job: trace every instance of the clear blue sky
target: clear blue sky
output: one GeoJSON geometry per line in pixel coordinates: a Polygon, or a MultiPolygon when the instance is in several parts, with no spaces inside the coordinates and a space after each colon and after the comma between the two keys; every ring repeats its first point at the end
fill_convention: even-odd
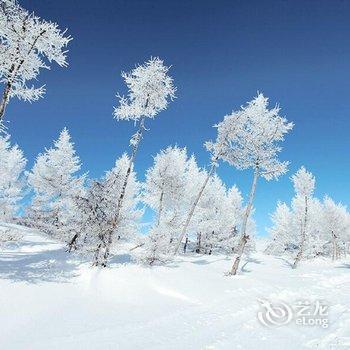
{"type": "MultiPolygon", "coordinates": [[[[159,56],[172,66],[171,72],[178,88],[177,99],[155,120],[148,123],[150,130],[144,138],[136,163],[136,168],[142,180],[145,169],[151,165],[153,157],[160,149],[172,144],[187,146],[190,153],[195,153],[201,166],[208,164],[208,157],[202,146],[204,141],[216,137],[212,125],[221,120],[223,116],[252,98],[258,89],[269,97],[272,104],[279,103],[285,116],[295,123],[295,129],[287,138],[280,158],[291,161],[290,172],[277,182],[261,180],[258,186],[255,217],[261,234],[270,223],[269,217],[278,199],[289,201],[293,192],[289,176],[303,164],[317,177],[317,195],[321,197],[327,192],[337,201],[349,204],[350,151],[350,97],[350,1],[323,0],[247,1],[168,1],[164,0],[148,1],[137,0],[37,1],[22,0],[21,4],[46,19],[58,22],[61,27],[67,27],[74,39],[69,46],[69,67],[65,69],[53,66],[51,71],[42,72],[39,83],[45,83],[47,87],[46,98],[32,104],[12,100],[7,112],[7,119],[11,121],[10,130],[14,140],[22,147],[31,167],[37,154],[50,145],[64,126],[69,128],[85,170],[93,177],[100,177],[128,147],[128,140],[133,131],[132,122],[116,122],[112,117],[112,108],[116,103],[115,92],[125,92],[119,71],[128,69],[152,56],[159,56]]],[[[237,184],[246,195],[251,181],[250,171],[238,172],[227,166],[220,166],[218,173],[228,185],[237,184]]]]}

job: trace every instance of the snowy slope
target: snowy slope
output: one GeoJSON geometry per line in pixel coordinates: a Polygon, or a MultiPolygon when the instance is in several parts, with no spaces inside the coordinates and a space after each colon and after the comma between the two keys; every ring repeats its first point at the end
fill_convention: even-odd
{"type": "Polygon", "coordinates": [[[61,245],[44,238],[37,232],[23,228],[24,239],[18,244],[12,244],[0,250],[0,348],[8,350],[19,349],[214,349],[350,349],[350,260],[335,263],[325,260],[302,263],[299,270],[292,270],[285,260],[264,255],[261,251],[254,254],[239,276],[232,277],[223,276],[230,265],[230,260],[222,256],[185,256],[166,266],[147,268],[132,264],[126,254],[114,259],[109,269],[102,270],[91,268],[88,262],[82,262],[75,256],[67,254],[61,245]],[[278,327],[267,327],[260,324],[256,314],[261,309],[257,299],[280,300],[292,304],[301,299],[314,300],[322,299],[330,306],[329,325],[327,329],[317,326],[302,326],[292,323],[278,327]]]}

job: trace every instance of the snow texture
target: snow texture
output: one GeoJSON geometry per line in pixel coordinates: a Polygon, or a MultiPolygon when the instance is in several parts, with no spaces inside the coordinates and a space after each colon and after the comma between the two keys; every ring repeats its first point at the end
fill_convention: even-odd
{"type": "Polygon", "coordinates": [[[126,252],[114,257],[109,269],[94,268],[76,256],[66,253],[64,246],[44,237],[40,232],[11,225],[2,225],[2,229],[9,228],[22,233],[23,237],[18,243],[9,242],[0,252],[0,296],[1,304],[0,323],[1,327],[0,340],[1,348],[10,350],[45,349],[133,349],[267,349],[272,350],[319,349],[334,350],[350,349],[350,319],[349,298],[350,292],[349,259],[332,263],[327,259],[316,259],[312,261],[302,261],[297,270],[292,270],[287,260],[262,254],[266,242],[259,241],[258,251],[242,264],[242,271],[235,278],[223,276],[230,259],[220,255],[189,255],[178,258],[167,267],[159,266],[148,268],[131,263],[126,252]],[[258,299],[281,300],[291,304],[300,299],[316,300],[321,299],[330,305],[329,328],[300,326],[293,324],[272,328],[261,325],[256,317],[259,310],[258,299]]]}

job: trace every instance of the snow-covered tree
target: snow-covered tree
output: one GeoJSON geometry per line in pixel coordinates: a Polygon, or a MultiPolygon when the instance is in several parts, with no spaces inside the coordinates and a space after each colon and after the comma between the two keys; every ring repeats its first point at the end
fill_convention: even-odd
{"type": "Polygon", "coordinates": [[[198,167],[194,156],[188,157],[185,150],[177,147],[170,147],[160,152],[154,159],[154,164],[147,172],[144,187],[143,202],[155,212],[155,221],[144,241],[141,253],[137,252],[137,259],[150,264],[170,260],[174,254],[174,244],[178,245],[177,237],[178,233],[178,228],[183,226],[187,219],[189,211],[198,197],[204,182],[207,181],[206,187],[196,205],[196,209],[191,218],[191,222],[187,226],[186,238],[184,246],[185,253],[189,242],[195,241],[194,250],[200,253],[210,253],[215,250],[230,252],[234,250],[237,237],[237,230],[241,220],[243,210],[241,194],[235,186],[228,190],[217,175],[208,176],[208,172],[198,167]]]}
{"type": "Polygon", "coordinates": [[[296,174],[291,177],[295,191],[295,195],[292,199],[290,207],[285,203],[278,203],[275,211],[271,216],[273,224],[269,231],[273,238],[273,240],[267,249],[268,253],[280,255],[284,254],[288,254],[294,258],[297,257],[296,267],[301,258],[310,258],[322,254],[324,243],[322,236],[323,225],[321,219],[323,216],[323,207],[321,203],[318,199],[313,197],[315,181],[314,176],[302,167],[296,174]]]}
{"type": "Polygon", "coordinates": [[[0,136],[0,221],[12,221],[18,210],[18,202],[22,199],[25,183],[23,180],[24,171],[26,164],[26,160],[23,155],[23,152],[19,149],[17,145],[11,146],[10,140],[10,136],[0,136]]]}
{"type": "Polygon", "coordinates": [[[185,188],[187,172],[187,167],[188,159],[186,149],[177,147],[168,147],[154,157],[154,165],[146,171],[145,189],[143,197],[143,202],[156,212],[157,219],[156,219],[158,227],[162,221],[162,215],[164,210],[173,212],[179,209],[182,200],[184,199],[186,188],[185,188]]]}
{"type": "Polygon", "coordinates": [[[323,240],[331,243],[331,249],[328,250],[333,260],[339,259],[342,252],[345,253],[346,251],[346,245],[350,240],[350,215],[347,211],[346,207],[340,203],[335,203],[330,197],[326,196],[323,201],[323,216],[322,218],[323,240]]]}
{"type": "Polygon", "coordinates": [[[66,35],[66,30],[61,31],[56,23],[46,21],[40,18],[33,13],[30,13],[19,5],[17,0],[0,0],[0,81],[4,86],[3,94],[0,104],[0,123],[1,125],[6,106],[10,98],[15,97],[25,101],[35,101],[44,95],[45,91],[44,86],[38,88],[28,84],[36,81],[41,69],[50,69],[50,64],[54,62],[63,67],[67,65],[65,48],[71,39],[70,37],[66,35]]]}
{"type": "Polygon", "coordinates": [[[220,149],[218,148],[211,152],[211,159],[210,166],[208,171],[199,170],[196,164],[193,168],[191,179],[192,180],[188,183],[191,190],[190,193],[193,193],[194,195],[193,199],[191,200],[184,224],[183,224],[181,232],[176,245],[174,253],[177,254],[179,250],[184,237],[187,237],[187,232],[191,224],[197,207],[203,195],[210,180],[214,174],[216,169],[218,166],[218,161],[220,153],[220,149]]]}
{"type": "MultiPolygon", "coordinates": [[[[305,200],[297,194],[292,200],[291,208],[293,213],[293,223],[294,243],[297,248],[296,251],[299,253],[301,247],[303,246],[303,251],[302,258],[313,258],[321,254],[322,254],[323,244],[321,235],[322,229],[320,218],[322,218],[323,212],[322,203],[315,197],[310,197],[307,204],[307,208],[306,225],[304,229],[303,225],[305,217],[305,200]],[[303,233],[305,230],[305,238],[303,241],[303,233]]],[[[295,252],[293,252],[293,257],[295,257],[295,252]]]]}
{"type": "Polygon", "coordinates": [[[147,118],[154,119],[161,111],[166,109],[170,100],[174,99],[176,89],[173,84],[173,79],[168,75],[169,67],[165,66],[162,60],[157,57],[155,57],[140,65],[128,73],[123,72],[122,75],[128,89],[128,93],[127,98],[118,94],[119,102],[119,106],[114,109],[114,115],[117,120],[129,120],[133,121],[135,125],[138,125],[138,130],[130,139],[131,154],[122,187],[117,201],[114,221],[115,225],[119,225],[120,217],[120,213],[124,204],[124,199],[132,167],[145,129],[145,121],[147,118]]]}
{"type": "Polygon", "coordinates": [[[146,265],[153,265],[157,263],[163,264],[171,260],[173,256],[171,249],[172,245],[171,237],[172,233],[168,231],[170,225],[166,225],[168,220],[162,222],[158,225],[153,225],[145,238],[144,236],[143,242],[137,246],[142,246],[142,249],[137,252],[134,252],[134,258],[139,262],[146,265]]]}
{"type": "Polygon", "coordinates": [[[173,84],[173,79],[168,75],[169,67],[165,66],[163,61],[159,57],[154,57],[143,64],[138,66],[130,72],[123,72],[122,76],[128,88],[128,93],[127,98],[118,94],[119,102],[119,106],[115,108],[114,113],[115,117],[119,120],[131,120],[135,122],[139,122],[148,118],[152,119],[163,110],[167,108],[170,99],[174,99],[176,90],[173,84]]]}
{"type": "Polygon", "coordinates": [[[142,252],[136,256],[137,260],[151,264],[157,261],[164,262],[173,256],[173,252],[175,240],[178,233],[178,227],[182,225],[184,218],[188,210],[189,202],[192,200],[193,192],[198,190],[193,185],[197,182],[193,182],[193,177],[200,173],[194,157],[188,157],[186,149],[175,146],[160,151],[154,158],[154,165],[146,171],[146,179],[144,184],[143,201],[155,214],[155,222],[152,226],[144,242],[142,252]]]}
{"type": "Polygon", "coordinates": [[[219,177],[215,174],[210,180],[196,210],[193,221],[192,230],[195,229],[196,235],[196,242],[195,251],[199,253],[210,254],[215,250],[227,253],[233,253],[237,244],[238,231],[241,223],[243,211],[242,202],[242,197],[240,192],[236,186],[234,186],[228,190],[219,177]]]}
{"type": "Polygon", "coordinates": [[[107,264],[110,251],[116,241],[111,238],[116,236],[118,241],[123,240],[128,240],[134,237],[139,229],[139,222],[143,212],[138,207],[140,192],[140,185],[136,178],[135,172],[131,169],[128,185],[125,194],[123,206],[120,210],[118,225],[116,222],[117,203],[124,184],[125,175],[129,165],[129,157],[125,154],[117,160],[115,166],[109,171],[101,181],[93,181],[91,185],[86,191],[84,195],[76,198],[79,227],[76,235],[72,243],[80,248],[84,251],[90,251],[94,252],[93,265],[105,267],[107,264]]]}
{"type": "Polygon", "coordinates": [[[240,170],[251,169],[254,171],[253,180],[248,201],[242,223],[241,229],[239,246],[237,252],[230,274],[236,275],[244,249],[249,239],[247,232],[247,225],[252,208],[256,189],[257,181],[260,176],[267,180],[276,179],[287,171],[288,162],[280,162],[278,159],[278,153],[282,150],[278,143],[284,140],[284,136],[293,128],[293,123],[288,123],[286,119],[280,115],[280,108],[276,106],[268,110],[268,98],[264,97],[260,92],[256,97],[245,106],[230,115],[225,116],[224,120],[217,125],[218,134],[216,142],[208,142],[205,146],[214,154],[218,154],[220,159],[226,162],[240,170]]]}
{"type": "MultiPolygon", "coordinates": [[[[272,254],[280,255],[291,249],[291,246],[295,240],[294,236],[293,227],[293,215],[292,211],[286,203],[278,202],[275,212],[271,216],[272,223],[272,227],[269,229],[269,233],[272,237],[272,242],[268,246],[266,250],[267,253],[272,254]]],[[[296,247],[296,245],[293,246],[296,247]]]]}
{"type": "Polygon", "coordinates": [[[0,226],[0,248],[1,248],[7,244],[10,243],[12,243],[20,241],[23,237],[23,232],[15,227],[0,226]]]}
{"type": "Polygon", "coordinates": [[[303,167],[291,178],[293,182],[296,194],[292,199],[290,207],[284,203],[278,203],[275,212],[271,215],[273,226],[268,230],[272,236],[272,241],[269,245],[266,251],[269,253],[278,255],[287,254],[291,256],[295,259],[293,267],[296,267],[302,258],[310,259],[320,255],[325,256],[332,256],[333,259],[338,259],[342,253],[345,254],[347,245],[350,240],[350,215],[347,211],[346,207],[341,204],[337,204],[330,198],[327,195],[322,202],[313,196],[315,184],[315,177],[303,167]]]}
{"type": "Polygon", "coordinates": [[[69,226],[75,215],[74,210],[74,198],[82,194],[85,179],[85,175],[79,176],[78,173],[81,167],[81,162],[77,155],[68,130],[65,128],[60,134],[58,140],[54,142],[54,147],[46,150],[38,156],[31,172],[28,173],[28,182],[34,192],[32,203],[28,211],[28,217],[32,224],[38,226],[48,233],[56,235],[65,242],[69,238],[70,234],[69,226]]]}
{"type": "Polygon", "coordinates": [[[303,256],[306,242],[308,234],[308,225],[310,200],[312,199],[313,194],[315,186],[315,177],[302,166],[292,177],[291,179],[293,183],[296,194],[296,197],[294,201],[294,211],[297,217],[297,221],[299,225],[299,229],[297,231],[300,235],[299,239],[300,241],[299,246],[299,250],[294,262],[293,267],[295,269],[303,256]]]}

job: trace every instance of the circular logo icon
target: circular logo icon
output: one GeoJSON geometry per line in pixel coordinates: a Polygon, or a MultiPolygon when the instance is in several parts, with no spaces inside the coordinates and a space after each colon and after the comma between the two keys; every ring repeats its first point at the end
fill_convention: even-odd
{"type": "Polygon", "coordinates": [[[262,310],[258,312],[257,316],[260,323],[266,326],[280,326],[288,324],[292,320],[293,316],[293,311],[291,307],[284,302],[280,302],[272,304],[270,301],[264,300],[258,300],[261,306],[262,310]]]}

